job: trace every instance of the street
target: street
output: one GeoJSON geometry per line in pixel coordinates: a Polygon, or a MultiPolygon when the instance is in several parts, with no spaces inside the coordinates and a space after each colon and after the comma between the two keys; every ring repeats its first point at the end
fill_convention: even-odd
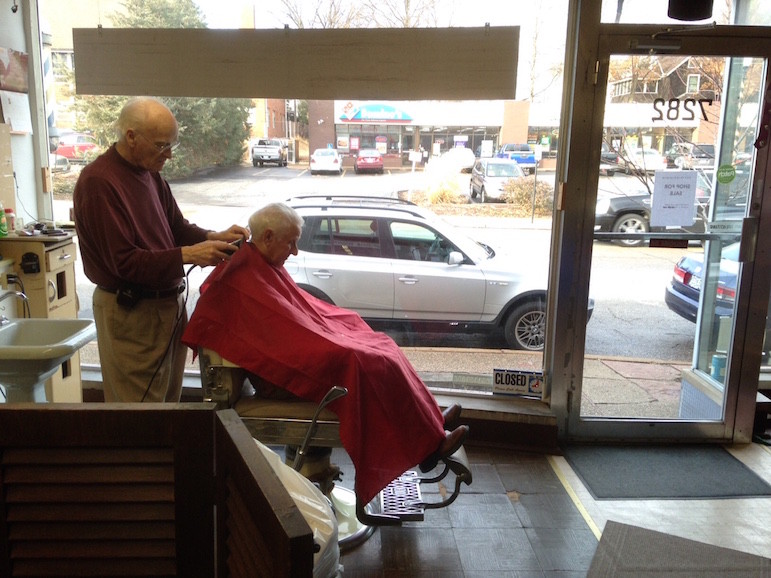
{"type": "MultiPolygon", "coordinates": [[[[691,362],[695,325],[669,311],[663,301],[664,289],[675,264],[685,250],[647,247],[627,248],[603,242],[595,242],[590,285],[590,293],[595,302],[593,316],[587,327],[586,351],[588,355],[616,356],[691,362]]],[[[296,168],[242,166],[230,169],[218,169],[207,174],[171,183],[172,190],[185,216],[191,221],[205,227],[221,230],[233,223],[246,224],[253,211],[264,204],[306,194],[350,194],[374,196],[395,196],[397,192],[419,188],[429,175],[408,170],[386,175],[358,175],[348,170],[341,176],[311,175],[296,168]]],[[[477,240],[488,244],[500,252],[511,252],[517,257],[544,261],[548,258],[551,230],[550,219],[512,219],[447,215],[442,217],[477,240]]],[[[485,335],[408,335],[395,332],[391,334],[401,345],[497,348],[505,347],[502,337],[485,335]]],[[[90,317],[92,286],[83,273],[82,264],[78,259],[76,276],[81,315],[90,317]]],[[[194,308],[198,287],[211,271],[193,268],[189,276],[191,290],[188,305],[190,312],[194,308]]],[[[69,209],[66,201],[56,201],[56,219],[64,219],[69,209]]],[[[615,176],[614,186],[623,185],[623,177],[615,176]]],[[[553,172],[538,177],[553,180],[553,172]]],[[[699,247],[691,247],[688,251],[701,251],[699,247]]]]}

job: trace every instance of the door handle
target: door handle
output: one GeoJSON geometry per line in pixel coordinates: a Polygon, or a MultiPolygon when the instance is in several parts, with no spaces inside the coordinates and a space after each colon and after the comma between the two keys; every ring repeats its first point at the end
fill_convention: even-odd
{"type": "Polygon", "coordinates": [[[757,217],[744,217],[742,224],[742,228],[739,255],[738,261],[742,263],[748,263],[755,261],[755,248],[757,239],[759,220],[757,217]]]}
{"type": "Polygon", "coordinates": [[[398,278],[398,280],[404,284],[409,285],[414,285],[418,282],[418,278],[410,276],[403,276],[398,278]]]}
{"type": "Polygon", "coordinates": [[[325,279],[331,278],[332,277],[332,273],[330,271],[326,270],[318,270],[320,271],[316,271],[312,272],[312,275],[318,278],[325,279]]]}

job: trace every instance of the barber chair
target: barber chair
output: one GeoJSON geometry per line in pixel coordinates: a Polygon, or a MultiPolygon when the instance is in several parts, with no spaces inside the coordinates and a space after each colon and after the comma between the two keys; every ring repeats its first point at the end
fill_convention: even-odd
{"type": "Polygon", "coordinates": [[[343,552],[365,541],[380,525],[399,525],[405,521],[423,521],[425,510],[447,507],[456,500],[462,484],[472,484],[472,475],[464,448],[440,460],[441,471],[434,477],[423,477],[414,471],[407,471],[381,491],[379,498],[368,504],[360,504],[353,491],[333,483],[340,480],[340,469],[331,463],[332,448],[342,447],[339,435],[339,422],[337,416],[325,406],[348,393],[343,387],[332,387],[319,404],[294,397],[283,399],[268,399],[257,394],[247,378],[247,372],[210,349],[200,348],[199,357],[204,401],[213,401],[223,408],[234,408],[252,436],[265,445],[285,445],[285,462],[317,484],[330,501],[338,521],[339,546],[343,552]],[[438,502],[424,502],[420,489],[420,483],[435,483],[444,479],[451,471],[455,476],[454,490],[451,495],[438,502]]]}

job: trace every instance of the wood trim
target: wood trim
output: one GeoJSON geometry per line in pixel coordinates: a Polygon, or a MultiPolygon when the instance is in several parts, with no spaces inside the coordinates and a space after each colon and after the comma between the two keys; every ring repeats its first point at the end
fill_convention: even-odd
{"type": "Polygon", "coordinates": [[[76,89],[77,94],[264,98],[432,100],[514,99],[516,91],[519,27],[486,27],[366,29],[274,29],[266,30],[73,28],[76,89]]]}
{"type": "Polygon", "coordinates": [[[217,440],[217,474],[218,488],[217,529],[220,576],[241,576],[245,578],[289,576],[294,577],[311,576],[313,569],[313,536],[309,526],[278,478],[259,450],[235,411],[230,409],[217,412],[216,436],[217,440]],[[253,522],[259,520],[261,533],[254,535],[253,522]]]}

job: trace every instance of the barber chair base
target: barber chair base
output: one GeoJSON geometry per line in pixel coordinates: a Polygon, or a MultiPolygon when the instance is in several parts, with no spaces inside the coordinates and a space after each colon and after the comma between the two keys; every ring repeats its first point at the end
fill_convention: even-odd
{"type": "MultiPolygon", "coordinates": [[[[329,498],[338,523],[338,545],[341,552],[346,552],[358,546],[367,540],[376,530],[376,526],[362,523],[357,517],[357,501],[354,491],[340,486],[335,486],[329,494],[329,498]]],[[[371,504],[367,506],[368,513],[374,513],[374,509],[371,504]]]]}

